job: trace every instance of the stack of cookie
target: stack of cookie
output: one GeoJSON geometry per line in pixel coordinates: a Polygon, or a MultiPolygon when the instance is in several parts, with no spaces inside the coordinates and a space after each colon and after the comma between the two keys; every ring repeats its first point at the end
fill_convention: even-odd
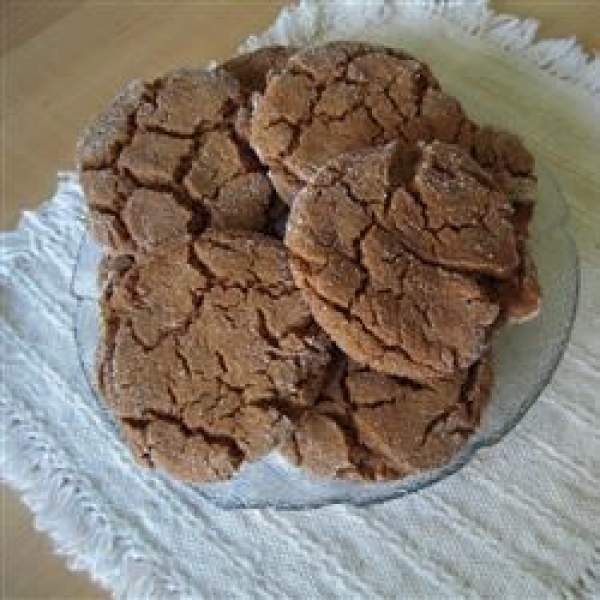
{"type": "Polygon", "coordinates": [[[500,326],[533,318],[539,307],[539,288],[525,244],[535,196],[534,160],[513,135],[477,125],[466,116],[457,100],[443,92],[427,65],[400,51],[354,42],[338,42],[307,49],[273,47],[240,56],[214,69],[183,69],[150,82],[133,81],[87,129],[78,148],[81,181],[88,201],[90,231],[106,252],[101,268],[103,331],[98,357],[98,390],[121,422],[123,435],[139,459],[191,482],[230,478],[244,464],[277,449],[293,463],[319,476],[357,480],[389,480],[442,464],[458,451],[477,424],[493,383],[490,341],[500,326]]]}

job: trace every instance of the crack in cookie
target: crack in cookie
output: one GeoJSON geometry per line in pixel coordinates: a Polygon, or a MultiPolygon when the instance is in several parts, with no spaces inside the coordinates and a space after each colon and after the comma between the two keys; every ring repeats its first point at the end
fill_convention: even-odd
{"type": "Polygon", "coordinates": [[[256,233],[208,230],[199,237],[165,245],[111,280],[105,291],[102,304],[105,327],[98,362],[98,388],[118,417],[136,430],[143,450],[134,446],[139,456],[188,480],[207,480],[231,475],[243,460],[254,460],[270,451],[288,432],[294,412],[309,407],[319,393],[330,357],[328,338],[315,323],[289,271],[286,250],[281,242],[256,233]]]}

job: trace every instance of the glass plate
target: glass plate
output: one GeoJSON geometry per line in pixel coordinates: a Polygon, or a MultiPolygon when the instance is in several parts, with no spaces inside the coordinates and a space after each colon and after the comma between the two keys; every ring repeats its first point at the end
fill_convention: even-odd
{"type": "MultiPolygon", "coordinates": [[[[567,206],[555,180],[547,169],[540,165],[538,202],[531,233],[530,248],[536,261],[542,293],[541,315],[527,324],[504,328],[495,342],[495,363],[496,379],[491,398],[479,428],[468,440],[461,452],[442,467],[392,482],[364,484],[326,480],[314,477],[288,464],[276,451],[257,462],[244,465],[237,475],[229,481],[185,486],[192,495],[198,494],[226,508],[267,507],[294,509],[312,508],[339,502],[363,505],[395,498],[421,489],[450,475],[466,464],[478,449],[497,443],[516,425],[539,396],[552,377],[568,342],[576,310],[579,285],[578,259],[575,245],[566,227],[567,206]]],[[[89,383],[89,402],[118,436],[118,430],[100,398],[96,397],[92,383],[94,358],[99,332],[97,269],[101,249],[86,235],[82,241],[72,283],[72,293],[79,299],[75,332],[82,368],[89,383]]]]}

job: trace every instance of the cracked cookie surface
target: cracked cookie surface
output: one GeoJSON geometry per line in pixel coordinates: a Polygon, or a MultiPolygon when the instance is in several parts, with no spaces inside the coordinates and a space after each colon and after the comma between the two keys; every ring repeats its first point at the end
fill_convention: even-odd
{"type": "Polygon", "coordinates": [[[148,464],[161,466],[185,480],[212,480],[230,477],[243,461],[255,459],[269,452],[289,429],[291,416],[311,405],[319,392],[330,357],[330,341],[315,323],[289,272],[286,250],[281,242],[255,233],[208,230],[199,237],[164,246],[111,280],[103,299],[104,334],[97,361],[99,390],[122,423],[124,432],[138,456],[148,464]]]}
{"type": "Polygon", "coordinates": [[[328,384],[321,393],[314,407],[310,408],[298,422],[292,434],[281,448],[281,452],[293,463],[318,476],[354,480],[377,481],[395,479],[440,466],[456,454],[479,423],[482,409],[489,397],[493,379],[493,367],[490,353],[486,353],[482,359],[468,370],[449,379],[422,386],[391,376],[376,372],[351,360],[340,354],[333,362],[328,384]]]}
{"type": "Polygon", "coordinates": [[[350,357],[377,370],[421,382],[445,378],[479,360],[501,309],[490,278],[510,278],[518,264],[515,236],[510,222],[511,208],[504,194],[495,188],[489,177],[460,148],[436,142],[419,150],[406,149],[396,144],[346,155],[330,161],[302,191],[292,205],[285,241],[291,253],[290,264],[297,285],[302,289],[316,321],[350,357]]]}
{"type": "Polygon", "coordinates": [[[152,82],[133,81],[86,130],[78,146],[78,161],[89,210],[90,228],[95,238],[111,251],[119,253],[142,253],[188,233],[198,233],[204,228],[263,230],[267,224],[267,215],[274,198],[273,190],[258,160],[248,145],[235,131],[235,118],[245,100],[237,81],[226,72],[182,68],[152,82]]]}

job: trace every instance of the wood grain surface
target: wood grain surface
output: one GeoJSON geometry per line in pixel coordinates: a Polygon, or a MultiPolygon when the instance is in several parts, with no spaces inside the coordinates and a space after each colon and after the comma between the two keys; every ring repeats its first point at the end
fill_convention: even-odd
{"type": "MultiPolygon", "coordinates": [[[[197,1],[37,0],[0,0],[1,37],[0,42],[1,87],[0,133],[1,139],[0,194],[0,225],[3,229],[15,226],[20,210],[34,207],[53,193],[57,170],[72,169],[75,141],[81,129],[105,104],[124,83],[135,77],[150,77],[178,65],[204,63],[229,56],[248,35],[263,30],[286,2],[280,0],[212,2],[197,1]]],[[[106,598],[107,594],[89,580],[88,575],[69,572],[63,559],[53,554],[49,540],[34,530],[32,517],[12,492],[4,488],[1,492],[1,598],[106,598]]],[[[576,37],[591,51],[600,49],[600,3],[595,0],[498,0],[491,3],[496,10],[541,20],[541,37],[576,37]]]]}

